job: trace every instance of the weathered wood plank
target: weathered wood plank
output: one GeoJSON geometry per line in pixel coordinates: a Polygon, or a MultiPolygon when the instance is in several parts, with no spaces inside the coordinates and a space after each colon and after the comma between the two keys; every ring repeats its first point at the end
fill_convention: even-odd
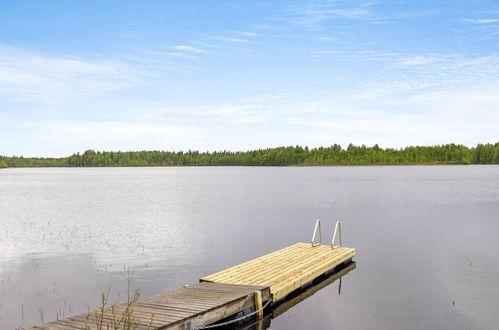
{"type": "MultiPolygon", "coordinates": [[[[246,286],[228,284],[206,283],[197,284],[146,298],[140,299],[132,305],[134,324],[138,330],[157,329],[184,330],[186,321],[191,320],[193,326],[198,327],[210,324],[249,308],[254,307],[254,292],[259,291],[264,299],[270,299],[270,290],[266,287],[250,285],[246,286]]],[[[33,327],[28,329],[60,330],[65,329],[96,329],[96,312],[69,317],[63,320],[56,321],[33,327]]],[[[114,315],[111,309],[106,310],[103,316],[104,329],[108,325],[112,325],[113,321],[119,319],[128,306],[118,304],[114,309],[114,315]]]]}

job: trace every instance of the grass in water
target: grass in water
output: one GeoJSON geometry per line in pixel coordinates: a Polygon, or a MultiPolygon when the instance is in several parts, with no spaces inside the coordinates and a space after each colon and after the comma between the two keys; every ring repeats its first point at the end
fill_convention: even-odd
{"type": "MultiPolygon", "coordinates": [[[[94,313],[87,313],[85,327],[88,330],[132,330],[137,329],[140,320],[134,313],[133,305],[139,298],[141,294],[140,289],[136,289],[132,297],[130,294],[131,292],[131,284],[134,272],[128,271],[127,280],[127,303],[122,305],[109,304],[109,297],[110,289],[106,293],[102,293],[101,298],[101,306],[94,313]]],[[[154,317],[154,313],[151,313],[148,326],[150,330],[156,329],[153,325],[154,317]]]]}

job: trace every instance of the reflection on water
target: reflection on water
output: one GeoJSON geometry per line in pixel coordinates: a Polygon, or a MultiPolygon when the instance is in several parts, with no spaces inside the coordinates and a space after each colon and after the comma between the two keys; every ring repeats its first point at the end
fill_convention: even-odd
{"type": "Polygon", "coordinates": [[[272,314],[265,314],[263,318],[259,320],[253,319],[238,325],[234,325],[222,327],[217,328],[217,329],[226,330],[261,330],[270,328],[271,324],[272,314]]]}
{"type": "Polygon", "coordinates": [[[99,265],[94,257],[88,254],[72,254],[51,256],[31,254],[24,257],[20,263],[2,264],[4,271],[1,275],[0,294],[0,324],[2,329],[12,329],[16,327],[35,325],[74,315],[85,313],[96,309],[100,304],[100,293],[109,292],[109,300],[110,304],[125,302],[128,288],[126,278],[129,270],[133,271],[132,292],[137,288],[141,289],[143,297],[177,288],[171,285],[172,280],[178,283],[191,283],[195,281],[183,280],[192,277],[195,270],[194,265],[187,265],[181,269],[166,266],[162,269],[152,268],[130,268],[126,265],[99,265]]]}
{"type": "Polygon", "coordinates": [[[388,167],[215,168],[153,168],[9,169],[0,171],[0,330],[41,323],[42,316],[47,322],[69,314],[79,314],[98,307],[100,293],[111,287],[112,299],[119,300],[126,286],[124,275],[128,269],[135,269],[134,284],[147,296],[174,289],[197,281],[201,277],[302,241],[308,241],[315,219],[320,218],[329,236],[337,219],[342,221],[345,245],[357,248],[357,269],[342,278],[341,296],[336,294],[338,282],[325,287],[272,321],[271,330],[298,329],[492,329],[496,328],[499,300],[499,166],[448,166],[388,167]]]}
{"type": "Polygon", "coordinates": [[[334,272],[327,273],[313,281],[310,285],[294,292],[289,295],[286,300],[273,307],[272,313],[273,318],[276,318],[286,312],[291,308],[303,301],[309,298],[320,290],[332,284],[338,280],[337,294],[341,294],[341,278],[356,268],[356,262],[352,262],[341,268],[336,268],[334,272]]]}

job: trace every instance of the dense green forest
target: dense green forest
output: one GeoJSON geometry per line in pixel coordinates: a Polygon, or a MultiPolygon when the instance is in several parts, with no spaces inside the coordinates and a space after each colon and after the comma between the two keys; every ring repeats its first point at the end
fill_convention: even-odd
{"type": "Polygon", "coordinates": [[[462,145],[450,144],[434,146],[412,146],[401,149],[381,148],[377,145],[371,147],[350,145],[344,150],[338,143],[328,147],[312,148],[297,146],[282,147],[239,152],[222,151],[218,152],[206,152],[190,151],[186,152],[148,151],[118,152],[96,152],[90,149],[81,154],[77,153],[65,158],[33,158],[0,156],[0,168],[4,162],[9,167],[59,167],[63,166],[76,167],[123,166],[257,166],[354,165],[406,165],[429,164],[499,164],[499,142],[494,144],[480,144],[475,147],[471,148],[462,145]]]}

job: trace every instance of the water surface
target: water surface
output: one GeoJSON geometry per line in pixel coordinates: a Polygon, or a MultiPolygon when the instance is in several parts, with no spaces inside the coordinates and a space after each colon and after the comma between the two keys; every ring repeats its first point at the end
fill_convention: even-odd
{"type": "Polygon", "coordinates": [[[127,270],[134,270],[133,286],[141,288],[143,296],[177,288],[188,283],[195,283],[202,276],[298,242],[310,240],[315,219],[320,218],[323,223],[326,241],[330,240],[335,220],[342,220],[345,246],[357,247],[356,268],[341,278],[341,295],[338,291],[339,281],[334,282],[272,320],[269,329],[496,329],[499,320],[499,166],[388,166],[384,167],[298,167],[254,168],[232,167],[150,168],[97,168],[7,169],[0,172],[0,330],[50,321],[62,316],[83,313],[98,306],[100,293],[109,289],[114,302],[125,297],[127,270]]]}

